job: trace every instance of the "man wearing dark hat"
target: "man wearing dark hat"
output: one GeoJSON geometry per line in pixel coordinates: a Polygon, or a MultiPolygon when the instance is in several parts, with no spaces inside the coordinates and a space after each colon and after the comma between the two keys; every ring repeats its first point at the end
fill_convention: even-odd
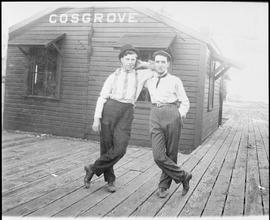
{"type": "Polygon", "coordinates": [[[145,83],[145,87],[147,87],[151,96],[152,106],[150,116],[150,131],[154,160],[159,167],[161,168],[162,172],[159,183],[158,197],[165,198],[168,194],[168,190],[173,179],[177,183],[183,183],[183,188],[182,195],[184,196],[189,189],[189,182],[192,177],[191,174],[181,169],[177,164],[178,147],[179,143],[182,124],[182,118],[185,118],[190,106],[188,99],[181,80],[177,77],[169,73],[168,70],[170,64],[172,60],[171,54],[167,51],[163,50],[158,50],[153,55],[156,75],[145,83]]]}
{"type": "MultiPolygon", "coordinates": [[[[142,89],[144,82],[149,78],[153,76],[153,72],[151,70],[143,71],[145,70],[136,71],[135,68],[138,62],[139,52],[131,45],[127,44],[122,47],[119,54],[119,59],[121,63],[121,67],[119,68],[107,78],[104,84],[99,97],[97,101],[92,128],[95,132],[100,132],[100,157],[92,164],[88,166],[85,166],[86,175],[84,179],[84,184],[86,188],[89,188],[91,179],[95,173],[98,177],[103,173],[105,181],[108,182],[108,191],[113,192],[117,190],[114,184],[115,178],[113,167],[124,155],[129,142],[134,111],[134,104],[142,89]]],[[[145,68],[149,68],[145,62],[142,66],[146,64],[145,68]]]]}

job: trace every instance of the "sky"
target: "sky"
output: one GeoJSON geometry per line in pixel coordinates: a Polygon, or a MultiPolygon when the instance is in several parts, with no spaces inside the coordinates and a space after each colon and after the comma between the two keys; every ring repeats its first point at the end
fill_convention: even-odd
{"type": "Polygon", "coordinates": [[[171,1],[132,2],[127,2],[34,2],[1,2],[2,6],[2,51],[5,55],[8,30],[9,27],[30,17],[49,7],[58,6],[71,6],[78,7],[106,5],[107,6],[113,5],[126,6],[141,6],[156,10],[169,16],[181,24],[198,31],[207,31],[212,39],[215,41],[225,57],[232,59],[242,64],[243,68],[241,70],[233,68],[229,69],[227,73],[231,79],[228,83],[228,98],[255,101],[261,101],[268,102],[268,74],[269,70],[268,57],[268,3],[244,2],[179,2],[171,1]]]}

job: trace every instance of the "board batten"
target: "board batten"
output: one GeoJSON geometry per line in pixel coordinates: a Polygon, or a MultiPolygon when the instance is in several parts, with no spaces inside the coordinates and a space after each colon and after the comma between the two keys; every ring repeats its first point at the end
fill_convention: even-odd
{"type": "MultiPolygon", "coordinates": [[[[214,85],[214,98],[213,109],[210,111],[208,111],[208,96],[209,82],[209,78],[206,74],[205,78],[204,93],[204,97],[203,102],[204,100],[203,113],[203,117],[202,136],[202,140],[204,140],[218,128],[218,123],[219,105],[219,97],[220,83],[220,79],[216,80],[214,85]]],[[[211,72],[210,71],[210,58],[208,58],[207,63],[207,73],[211,72]]]]}
{"type": "MultiPolygon", "coordinates": [[[[24,78],[27,72],[27,68],[21,64],[20,60],[25,60],[24,56],[17,47],[9,47],[8,53],[9,65],[7,69],[7,75],[8,81],[6,89],[7,93],[7,97],[6,101],[7,111],[5,111],[5,128],[41,132],[67,136],[80,137],[84,137],[86,108],[87,100],[88,73],[86,67],[88,62],[87,57],[89,24],[77,24],[77,31],[71,28],[72,24],[52,24],[48,23],[49,15],[41,19],[36,23],[20,34],[21,35],[33,36],[42,38],[43,34],[53,33],[57,32],[66,33],[66,37],[63,41],[62,48],[63,55],[61,84],[60,91],[60,101],[31,98],[25,98],[25,91],[24,78]]],[[[53,14],[71,13],[82,12],[90,12],[88,7],[83,9],[60,9],[53,14]]]]}
{"type": "MultiPolygon", "coordinates": [[[[96,102],[103,84],[106,79],[120,64],[118,58],[119,50],[114,49],[112,45],[116,42],[125,34],[136,34],[141,33],[145,34],[162,33],[176,33],[176,30],[149,17],[142,14],[138,15],[140,22],[136,23],[94,23],[93,45],[93,53],[91,58],[91,62],[89,76],[89,99],[91,99],[88,108],[89,115],[87,121],[93,122],[93,118],[96,102]]],[[[195,124],[195,116],[197,109],[197,90],[200,71],[200,43],[193,39],[183,33],[177,33],[177,36],[172,46],[173,49],[174,61],[172,68],[173,74],[178,76],[182,81],[191,104],[190,110],[185,121],[184,128],[181,133],[182,134],[179,149],[184,152],[191,152],[194,148],[195,124]]],[[[132,144],[139,144],[143,146],[150,146],[149,135],[149,127],[148,123],[150,110],[150,105],[144,103],[138,102],[135,109],[130,142],[132,144]]],[[[98,140],[98,136],[93,133],[90,128],[87,131],[90,137],[98,140]]],[[[96,9],[96,13],[104,13],[108,9],[96,9]]],[[[123,10],[122,12],[134,12],[129,10],[127,11],[123,10]]]]}

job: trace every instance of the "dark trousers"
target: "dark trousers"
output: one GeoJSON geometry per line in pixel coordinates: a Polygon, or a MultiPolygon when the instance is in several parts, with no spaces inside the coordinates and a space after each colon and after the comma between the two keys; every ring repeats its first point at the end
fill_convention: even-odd
{"type": "Polygon", "coordinates": [[[180,114],[176,105],[165,105],[167,106],[157,107],[153,106],[151,110],[150,117],[150,129],[151,141],[153,152],[154,160],[157,165],[161,168],[162,172],[159,183],[158,187],[168,189],[170,186],[173,179],[177,184],[181,182],[185,179],[186,172],[180,168],[177,164],[177,160],[178,148],[182,123],[181,119],[180,114]]]}
{"type": "Polygon", "coordinates": [[[132,104],[128,104],[119,102],[115,100],[109,99],[105,104],[103,110],[101,122],[100,143],[100,156],[95,162],[92,167],[92,171],[99,177],[103,172],[106,183],[115,181],[115,177],[113,167],[124,155],[126,151],[130,137],[132,122],[134,115],[134,109],[132,104]]]}

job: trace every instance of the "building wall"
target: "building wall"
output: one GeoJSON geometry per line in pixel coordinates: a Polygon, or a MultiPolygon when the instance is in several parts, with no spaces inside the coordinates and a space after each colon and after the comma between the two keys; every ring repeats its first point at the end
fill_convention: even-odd
{"type": "MultiPolygon", "coordinates": [[[[88,40],[89,24],[80,23],[75,25],[70,23],[68,24],[50,24],[48,21],[49,17],[47,16],[40,20],[21,34],[30,35],[37,35],[42,38],[42,34],[49,33],[62,32],[67,33],[63,43],[63,52],[64,56],[62,64],[62,73],[60,93],[60,101],[32,98],[25,98],[25,76],[28,70],[26,58],[20,50],[15,46],[9,46],[8,50],[6,87],[5,112],[4,120],[5,122],[5,128],[10,129],[34,131],[59,135],[64,135],[76,137],[83,137],[86,124],[85,117],[86,113],[88,76],[87,55],[88,40]]],[[[66,13],[89,12],[88,8],[74,10],[64,9],[57,10],[56,14],[66,13]]]]}
{"type": "MultiPolygon", "coordinates": [[[[91,129],[97,99],[100,91],[105,80],[119,65],[118,56],[119,50],[114,49],[112,45],[124,34],[141,33],[177,33],[177,37],[172,47],[173,48],[174,62],[172,69],[173,73],[181,78],[191,104],[191,107],[181,133],[181,139],[179,149],[184,152],[189,152],[194,149],[195,129],[196,129],[195,120],[198,113],[197,99],[198,93],[198,82],[200,71],[200,50],[201,44],[189,36],[163,24],[154,19],[143,14],[128,8],[95,8],[95,13],[101,13],[106,14],[111,12],[115,13],[128,12],[138,13],[139,23],[130,23],[126,22],[120,23],[110,23],[106,22],[100,23],[93,23],[93,38],[89,41],[88,36],[91,30],[90,23],[80,23],[52,24],[48,23],[48,16],[46,16],[34,24],[21,34],[34,35],[41,35],[45,33],[65,32],[66,36],[63,43],[63,59],[60,95],[60,100],[56,101],[43,99],[25,98],[25,76],[27,71],[26,58],[17,47],[9,47],[7,67],[5,115],[5,128],[23,130],[35,131],[39,132],[78,137],[86,137],[94,139],[99,138],[91,129]],[[92,56],[88,60],[89,50],[92,50],[92,56]]],[[[144,146],[150,146],[148,121],[151,103],[138,102],[136,106],[131,137],[131,144],[138,144],[144,146]]],[[[91,8],[68,9],[62,8],[53,14],[59,14],[89,13],[91,8]]]]}
{"type": "MultiPolygon", "coordinates": [[[[209,78],[206,74],[205,78],[204,97],[203,116],[202,135],[202,141],[204,140],[218,128],[219,105],[219,98],[220,82],[221,82],[219,77],[219,79],[215,81],[214,96],[213,109],[210,111],[208,111],[208,98],[209,82],[209,78]]],[[[208,58],[207,63],[207,75],[210,71],[210,58],[208,58]]]]}
{"type": "MultiPolygon", "coordinates": [[[[97,99],[100,91],[105,80],[119,65],[118,56],[119,50],[114,49],[112,46],[124,34],[142,33],[144,34],[175,33],[175,30],[143,14],[138,15],[140,22],[136,23],[94,23],[93,48],[93,54],[90,63],[89,86],[88,90],[89,98],[88,109],[89,113],[87,121],[93,121],[93,116],[97,99]]],[[[182,131],[179,149],[183,151],[189,151],[194,148],[195,121],[196,115],[196,103],[197,89],[199,70],[200,48],[200,43],[193,39],[183,33],[177,33],[177,38],[172,46],[175,59],[172,69],[173,73],[181,78],[188,96],[191,103],[191,107],[189,112],[185,121],[184,129],[182,131]]],[[[136,106],[131,136],[130,144],[139,144],[145,146],[150,146],[149,137],[149,127],[148,122],[150,110],[150,103],[137,102],[136,106]]],[[[104,8],[102,9],[96,9],[96,13],[123,12],[137,12],[131,9],[119,8],[116,12],[116,9],[104,8]]],[[[89,125],[87,132],[91,138],[98,138],[91,130],[89,125]]]]}

